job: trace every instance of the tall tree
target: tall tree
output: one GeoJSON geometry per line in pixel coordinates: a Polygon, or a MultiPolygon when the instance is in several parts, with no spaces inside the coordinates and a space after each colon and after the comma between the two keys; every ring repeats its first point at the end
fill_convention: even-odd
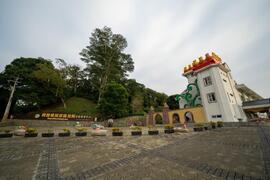
{"type": "Polygon", "coordinates": [[[117,118],[122,117],[128,114],[128,94],[126,89],[120,84],[114,83],[109,83],[104,92],[104,94],[100,102],[99,106],[99,110],[103,117],[104,118],[110,118],[108,117],[117,118]]]}
{"type": "Polygon", "coordinates": [[[83,57],[81,58],[87,65],[86,71],[88,71],[89,77],[92,80],[93,84],[97,89],[99,93],[98,98],[98,104],[101,99],[107,84],[113,81],[118,82],[122,79],[127,77],[127,73],[134,70],[134,64],[130,54],[124,53],[124,50],[127,46],[127,41],[122,35],[118,34],[113,34],[112,29],[108,27],[104,27],[101,29],[97,28],[91,35],[90,40],[90,45],[83,49],[80,54],[83,57]]]}

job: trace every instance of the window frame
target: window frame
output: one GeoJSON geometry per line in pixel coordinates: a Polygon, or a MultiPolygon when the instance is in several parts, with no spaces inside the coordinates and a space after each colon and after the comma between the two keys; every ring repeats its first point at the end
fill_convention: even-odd
{"type": "Polygon", "coordinates": [[[216,103],[217,101],[217,99],[214,92],[210,92],[212,93],[208,93],[206,94],[207,96],[208,103],[216,103]],[[214,98],[213,99],[213,97],[214,97],[214,98]]]}
{"type": "Polygon", "coordinates": [[[210,86],[213,84],[211,76],[207,76],[203,78],[203,82],[205,87],[210,86]]]}

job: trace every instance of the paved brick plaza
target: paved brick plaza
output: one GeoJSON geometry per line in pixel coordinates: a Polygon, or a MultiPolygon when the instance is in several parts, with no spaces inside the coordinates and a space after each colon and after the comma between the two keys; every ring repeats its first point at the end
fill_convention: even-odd
{"type": "Polygon", "coordinates": [[[0,179],[111,179],[200,179],[265,179],[269,178],[269,157],[269,127],[242,127],[240,128],[225,128],[197,133],[180,134],[151,136],[145,135],[141,137],[126,136],[120,137],[113,137],[110,135],[106,137],[64,137],[44,138],[40,137],[34,138],[15,137],[7,139],[0,139],[0,179]]]}

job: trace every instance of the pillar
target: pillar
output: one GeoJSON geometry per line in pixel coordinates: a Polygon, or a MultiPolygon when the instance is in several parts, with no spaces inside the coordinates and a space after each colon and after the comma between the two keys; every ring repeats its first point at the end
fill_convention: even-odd
{"type": "Polygon", "coordinates": [[[169,109],[169,105],[168,107],[167,103],[164,103],[163,112],[163,124],[169,124],[170,123],[169,118],[169,113],[168,115],[169,109]]]}
{"type": "Polygon", "coordinates": [[[154,109],[152,105],[150,108],[150,111],[148,113],[147,122],[147,126],[150,125],[155,125],[154,116],[153,118],[154,113],[154,109]]]}

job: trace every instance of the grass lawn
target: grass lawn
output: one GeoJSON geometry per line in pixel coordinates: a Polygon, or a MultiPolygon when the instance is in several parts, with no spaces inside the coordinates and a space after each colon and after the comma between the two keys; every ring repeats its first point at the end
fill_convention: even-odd
{"type": "Polygon", "coordinates": [[[57,112],[74,113],[84,115],[92,115],[92,116],[97,114],[96,105],[96,104],[89,100],[84,98],[74,97],[73,97],[66,100],[66,104],[67,108],[65,109],[64,110],[63,104],[52,105],[52,106],[42,109],[43,112],[57,112]]]}

